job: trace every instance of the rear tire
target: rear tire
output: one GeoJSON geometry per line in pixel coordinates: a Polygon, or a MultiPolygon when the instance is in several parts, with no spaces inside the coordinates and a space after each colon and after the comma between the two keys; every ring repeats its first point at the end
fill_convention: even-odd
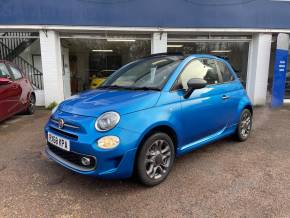
{"type": "Polygon", "coordinates": [[[29,98],[28,106],[25,112],[25,114],[30,115],[34,114],[35,110],[35,106],[36,98],[34,94],[31,94],[29,98]]]}
{"type": "Polygon", "coordinates": [[[236,135],[237,140],[243,142],[241,141],[246,141],[249,137],[251,132],[252,126],[252,114],[250,110],[248,109],[244,109],[241,114],[239,123],[237,128],[236,135]]]}
{"type": "Polygon", "coordinates": [[[136,173],[141,183],[147,186],[154,186],[159,184],[165,180],[170,172],[173,165],[174,160],[175,156],[175,150],[173,142],[171,138],[167,134],[159,132],[152,135],[148,138],[146,140],[141,146],[142,146],[138,153],[136,165],[136,173]]]}

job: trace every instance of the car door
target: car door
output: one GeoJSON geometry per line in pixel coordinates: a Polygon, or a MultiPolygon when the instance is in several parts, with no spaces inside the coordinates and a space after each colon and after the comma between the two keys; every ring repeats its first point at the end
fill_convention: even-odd
{"type": "MultiPolygon", "coordinates": [[[[0,85],[0,120],[2,120],[10,116],[14,112],[16,105],[16,94],[13,87],[14,87],[13,81],[11,80],[11,83],[5,84],[0,85]]],[[[11,75],[10,74],[8,69],[5,63],[1,62],[3,63],[0,63],[0,77],[11,79],[11,75]]]]}
{"type": "Polygon", "coordinates": [[[218,68],[220,73],[222,77],[222,82],[221,87],[224,91],[223,97],[225,101],[226,108],[224,109],[227,111],[228,117],[228,126],[232,125],[234,121],[234,118],[238,109],[239,104],[241,96],[245,95],[243,94],[244,91],[240,83],[235,77],[233,73],[233,71],[227,63],[222,61],[217,61],[218,68]]]}
{"type": "Polygon", "coordinates": [[[181,105],[182,115],[179,121],[182,123],[184,134],[184,143],[189,144],[194,142],[200,140],[224,130],[227,124],[227,99],[224,98],[224,89],[221,85],[222,80],[217,67],[215,59],[203,58],[201,59],[194,59],[186,65],[179,77],[178,82],[181,87],[186,90],[188,81],[193,78],[200,78],[206,80],[208,84],[205,88],[194,90],[190,97],[186,98],[181,98],[181,105]]]}
{"type": "Polygon", "coordinates": [[[23,85],[23,80],[24,78],[22,74],[19,69],[17,69],[14,65],[10,64],[7,64],[8,68],[9,68],[12,79],[11,93],[13,93],[14,103],[13,112],[15,113],[19,112],[24,109],[24,98],[26,101],[27,97],[28,96],[23,96],[25,95],[23,85]]]}

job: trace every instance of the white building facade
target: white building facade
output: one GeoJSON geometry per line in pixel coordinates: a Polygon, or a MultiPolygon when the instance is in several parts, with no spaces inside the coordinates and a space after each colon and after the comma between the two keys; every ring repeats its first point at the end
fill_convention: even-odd
{"type": "MultiPolygon", "coordinates": [[[[0,22],[0,43],[1,59],[5,59],[15,62],[28,76],[35,87],[37,98],[37,105],[47,106],[54,102],[58,103],[76,93],[89,89],[92,78],[99,77],[105,77],[123,65],[138,58],[156,53],[171,52],[181,52],[185,54],[206,53],[221,56],[229,60],[245,87],[254,105],[264,105],[271,100],[271,89],[273,81],[275,68],[276,48],[279,43],[280,35],[290,35],[290,27],[284,19],[290,17],[285,7],[290,10],[290,5],[284,2],[269,2],[261,8],[254,8],[253,2],[245,1],[236,1],[232,4],[224,0],[222,5],[210,0],[200,4],[194,1],[181,1],[184,15],[180,17],[168,12],[158,12],[146,8],[151,1],[138,6],[137,1],[109,1],[111,4],[105,4],[101,1],[95,0],[89,1],[71,0],[72,10],[81,4],[81,12],[85,14],[86,7],[97,7],[97,11],[101,8],[109,13],[98,15],[91,15],[92,11],[73,20],[70,16],[72,12],[61,7],[57,13],[63,12],[65,19],[48,13],[44,15],[34,15],[35,20],[31,21],[33,15],[23,14],[21,19],[8,20],[13,14],[7,13],[0,22]],[[131,11],[126,14],[122,14],[123,18],[116,11],[116,5],[124,12],[127,6],[131,8],[142,7],[152,15],[149,19],[147,14],[143,11],[139,14],[135,11],[131,11]],[[191,15],[187,7],[200,11],[212,12],[212,17],[204,19],[201,15],[191,15]],[[265,10],[271,12],[271,25],[267,25],[265,10]],[[279,7],[279,11],[271,11],[272,6],[279,7]],[[265,21],[259,23],[256,19],[265,17],[265,21]],[[244,17],[248,12],[251,19],[244,17]],[[163,20],[170,16],[169,22],[163,20]],[[81,25],[76,25],[81,20],[81,25]],[[217,14],[214,10],[220,10],[217,14]],[[253,16],[253,10],[257,10],[253,16]],[[163,13],[161,17],[157,13],[163,13]],[[219,13],[224,14],[220,18],[219,13]],[[224,13],[230,18],[225,17],[224,13]]],[[[285,101],[290,98],[290,70],[286,66],[285,101]]],[[[50,6],[57,9],[57,4],[53,5],[52,1],[47,5],[37,2],[44,8],[50,6]]],[[[173,14],[175,10],[175,2],[170,9],[173,14]]],[[[289,49],[289,36],[287,44],[289,49]]]]}

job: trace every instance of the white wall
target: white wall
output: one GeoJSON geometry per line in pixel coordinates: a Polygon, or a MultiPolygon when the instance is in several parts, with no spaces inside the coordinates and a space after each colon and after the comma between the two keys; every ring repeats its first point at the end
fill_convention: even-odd
{"type": "Polygon", "coordinates": [[[162,32],[164,33],[154,33],[152,34],[151,45],[151,54],[162,53],[168,52],[167,51],[167,33],[166,33],[162,32]]]}
{"type": "Polygon", "coordinates": [[[70,74],[69,56],[69,49],[67,48],[62,48],[62,53],[63,69],[63,73],[64,93],[64,97],[65,99],[71,96],[71,91],[70,74]]]}
{"type": "Polygon", "coordinates": [[[45,105],[45,101],[44,90],[34,90],[36,99],[36,106],[43,106],[45,105]]]}
{"type": "Polygon", "coordinates": [[[272,34],[258,33],[260,34],[254,34],[252,40],[250,44],[249,55],[248,67],[247,82],[247,91],[249,96],[251,100],[254,105],[265,105],[266,103],[267,90],[270,58],[272,34]]]}
{"type": "Polygon", "coordinates": [[[61,48],[59,34],[54,31],[40,31],[40,38],[41,56],[43,72],[44,95],[45,97],[45,106],[47,106],[53,102],[59,103],[63,101],[65,97],[64,92],[64,88],[62,68],[61,48]]]}

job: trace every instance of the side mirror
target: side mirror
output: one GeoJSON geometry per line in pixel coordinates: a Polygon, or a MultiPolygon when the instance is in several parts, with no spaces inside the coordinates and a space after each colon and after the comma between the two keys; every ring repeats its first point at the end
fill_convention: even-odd
{"type": "Polygon", "coordinates": [[[187,83],[188,87],[188,89],[185,93],[184,98],[188,98],[192,93],[194,90],[204,88],[207,84],[208,83],[204,80],[199,78],[194,78],[190,79],[187,83]]]}
{"type": "Polygon", "coordinates": [[[0,85],[6,85],[11,83],[12,81],[10,79],[6,78],[0,77],[0,85]]]}

